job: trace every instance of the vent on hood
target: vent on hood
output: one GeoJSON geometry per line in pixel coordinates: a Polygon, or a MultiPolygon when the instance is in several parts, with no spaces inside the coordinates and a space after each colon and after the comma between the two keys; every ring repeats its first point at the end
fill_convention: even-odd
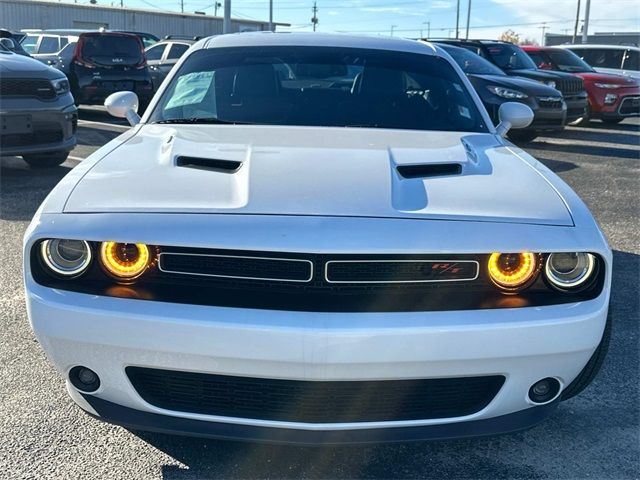
{"type": "Polygon", "coordinates": [[[184,167],[216,171],[228,173],[235,173],[241,166],[243,162],[237,161],[205,158],[184,156],[179,156],[176,160],[176,165],[180,167],[184,167]]]}
{"type": "Polygon", "coordinates": [[[417,178],[451,175],[456,175],[461,173],[462,167],[460,163],[445,163],[441,164],[430,164],[408,165],[398,165],[397,168],[398,173],[403,177],[408,179],[417,178]]]}

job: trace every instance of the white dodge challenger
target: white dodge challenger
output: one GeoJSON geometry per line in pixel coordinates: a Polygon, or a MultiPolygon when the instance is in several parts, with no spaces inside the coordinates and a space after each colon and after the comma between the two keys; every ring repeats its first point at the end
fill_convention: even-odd
{"type": "Polygon", "coordinates": [[[561,401],[576,395],[592,381],[606,353],[610,329],[608,313],[612,258],[606,239],[580,198],[544,165],[502,138],[508,129],[527,126],[533,114],[517,102],[503,105],[500,124],[495,128],[464,74],[445,52],[429,44],[405,40],[334,35],[254,33],[212,37],[197,42],[171,72],[142,118],[138,118],[135,94],[117,92],[105,102],[111,114],[127,118],[135,126],[88,157],[61,181],[36,213],[24,240],[24,277],[29,318],[37,338],[66,383],[70,396],[83,410],[100,419],[137,429],[247,440],[306,443],[378,442],[496,434],[528,428],[549,416],[561,401]]]}

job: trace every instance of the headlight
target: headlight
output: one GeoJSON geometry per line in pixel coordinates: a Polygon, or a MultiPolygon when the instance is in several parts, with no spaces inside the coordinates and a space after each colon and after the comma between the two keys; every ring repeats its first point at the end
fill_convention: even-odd
{"type": "Polygon", "coordinates": [[[66,93],[69,92],[70,88],[69,81],[65,78],[61,78],[59,79],[51,80],[51,83],[56,93],[56,94],[61,95],[66,93]]]}
{"type": "Polygon", "coordinates": [[[58,239],[50,239],[42,242],[40,251],[43,262],[50,270],[59,275],[67,277],[77,276],[83,273],[90,265],[92,258],[91,248],[87,242],[80,240],[58,239]]]}
{"type": "Polygon", "coordinates": [[[509,99],[523,99],[528,97],[528,95],[520,91],[502,87],[496,86],[487,86],[488,90],[498,96],[509,99]]]}
{"type": "Polygon", "coordinates": [[[552,81],[548,81],[544,82],[546,85],[552,88],[556,88],[556,82],[551,80],[552,81]]]}
{"type": "Polygon", "coordinates": [[[101,262],[106,271],[116,278],[123,280],[132,280],[140,276],[147,268],[150,264],[152,259],[150,251],[147,245],[139,243],[118,243],[109,241],[101,243],[100,254],[101,262]]]}
{"type": "Polygon", "coordinates": [[[615,89],[624,87],[624,85],[611,83],[594,83],[595,86],[599,88],[606,89],[615,89]]]}
{"type": "Polygon", "coordinates": [[[488,269],[491,280],[498,286],[506,290],[517,290],[526,286],[534,279],[539,267],[538,255],[530,252],[524,252],[522,253],[492,253],[488,261],[488,269]]]}
{"type": "Polygon", "coordinates": [[[545,267],[545,274],[547,278],[554,287],[562,290],[575,288],[580,286],[592,278],[596,263],[595,258],[592,254],[580,252],[573,252],[571,253],[553,253],[548,256],[545,267]]]}

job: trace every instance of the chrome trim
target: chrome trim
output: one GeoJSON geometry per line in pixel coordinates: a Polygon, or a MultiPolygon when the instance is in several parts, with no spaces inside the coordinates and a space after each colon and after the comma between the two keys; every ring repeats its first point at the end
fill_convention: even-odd
{"type": "Polygon", "coordinates": [[[195,276],[201,276],[221,278],[243,279],[248,280],[275,281],[290,282],[307,283],[312,280],[314,273],[314,265],[312,261],[305,259],[279,258],[273,257],[261,257],[249,256],[227,255],[206,254],[173,252],[165,252],[158,255],[158,268],[161,272],[195,276]],[[262,260],[272,260],[294,262],[301,262],[310,264],[310,275],[308,279],[304,280],[299,280],[263,277],[236,276],[199,273],[167,270],[162,267],[162,259],[163,255],[199,256],[204,257],[227,258],[249,259],[262,260]]]}
{"type": "Polygon", "coordinates": [[[479,275],[479,262],[474,260],[460,260],[430,259],[428,260],[335,260],[326,262],[324,270],[324,278],[327,283],[342,284],[390,284],[413,283],[440,283],[449,282],[472,281],[477,279],[479,275]],[[436,263],[438,262],[473,263],[476,265],[476,273],[473,278],[434,280],[396,280],[358,281],[333,281],[328,278],[328,268],[330,263],[436,263]]]}
{"type": "Polygon", "coordinates": [[[620,116],[625,117],[639,116],[640,111],[636,111],[632,113],[624,114],[620,112],[624,103],[627,101],[640,100],[640,96],[629,96],[622,98],[622,99],[619,106],[617,110],[617,112],[620,116]]]}

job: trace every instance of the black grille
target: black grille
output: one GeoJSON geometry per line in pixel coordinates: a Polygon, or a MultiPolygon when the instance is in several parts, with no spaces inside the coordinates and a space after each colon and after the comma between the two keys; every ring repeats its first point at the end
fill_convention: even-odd
{"type": "Polygon", "coordinates": [[[326,280],[335,283],[369,283],[428,282],[472,280],[478,276],[478,263],[471,261],[419,261],[415,260],[399,261],[377,261],[331,261],[326,264],[326,280]]]}
{"type": "Polygon", "coordinates": [[[51,83],[45,79],[22,79],[4,78],[0,80],[0,98],[17,97],[33,97],[43,99],[51,99],[55,98],[56,94],[51,83]]]}
{"type": "Polygon", "coordinates": [[[27,146],[41,145],[63,141],[63,134],[62,130],[58,129],[56,130],[43,130],[32,133],[18,134],[10,134],[0,135],[0,146],[5,148],[27,146]]]}
{"type": "Polygon", "coordinates": [[[561,98],[549,97],[538,97],[538,101],[541,107],[551,109],[561,109],[563,103],[561,98]]]}
{"type": "Polygon", "coordinates": [[[556,80],[556,89],[560,91],[565,97],[575,95],[579,93],[584,91],[584,83],[582,79],[577,77],[572,78],[564,78],[556,80]]]}
{"type": "Polygon", "coordinates": [[[313,423],[394,421],[460,417],[478,412],[488,405],[504,383],[504,376],[493,376],[433,379],[374,381],[298,381],[226,376],[135,367],[127,367],[126,372],[135,389],[145,401],[159,408],[175,411],[240,418],[313,423]]]}
{"type": "Polygon", "coordinates": [[[210,255],[202,255],[171,253],[162,253],[160,257],[160,269],[166,272],[229,278],[290,281],[307,282],[311,280],[313,273],[313,266],[311,262],[306,260],[267,258],[240,256],[210,255]]]}
{"type": "Polygon", "coordinates": [[[619,114],[624,115],[640,115],[640,97],[629,97],[624,99],[623,100],[619,108],[619,114]]]}

